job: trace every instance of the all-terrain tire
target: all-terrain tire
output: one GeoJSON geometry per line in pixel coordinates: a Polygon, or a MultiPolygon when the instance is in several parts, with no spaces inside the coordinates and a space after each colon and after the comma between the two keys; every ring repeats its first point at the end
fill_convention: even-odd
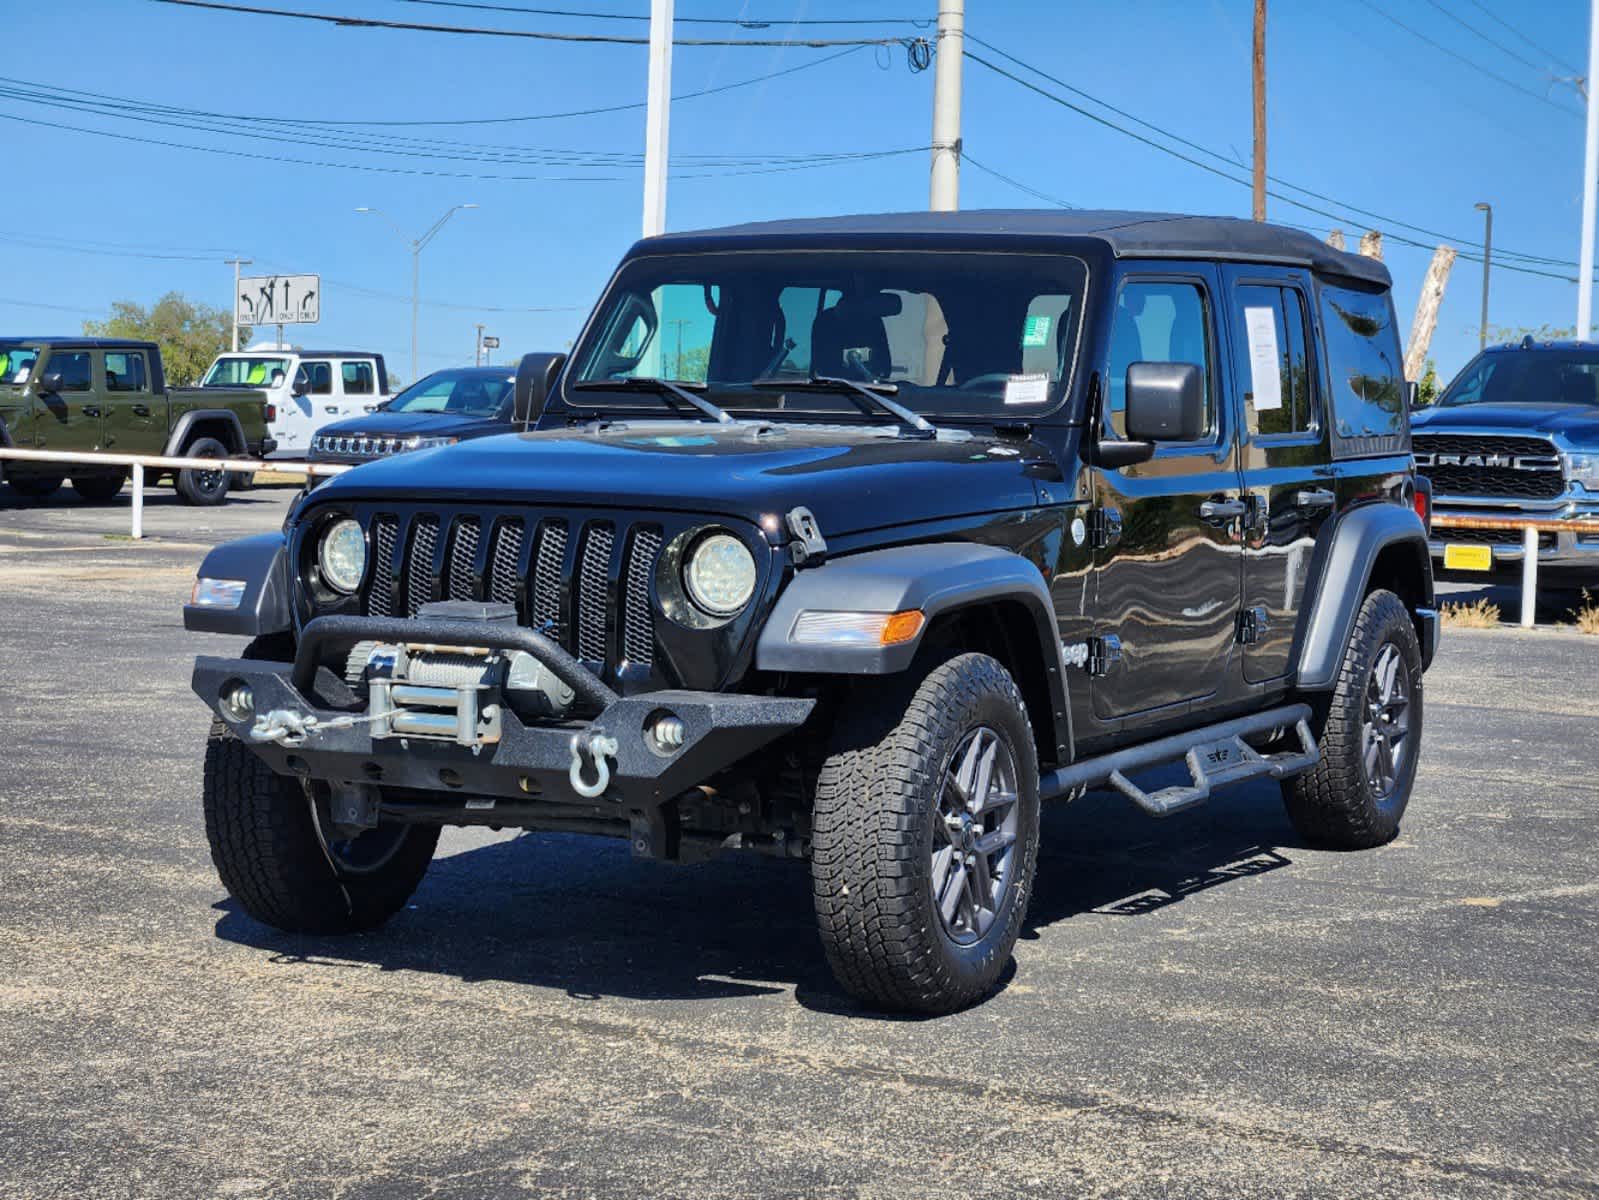
{"type": "Polygon", "coordinates": [[[971,1004],[992,990],[1008,963],[1031,897],[1039,837],[1038,767],[1032,731],[1023,699],[1011,676],[997,660],[982,654],[961,654],[918,677],[891,680],[857,690],[835,726],[832,748],[818,776],[812,819],[812,870],[815,911],[826,956],[841,986],[873,1006],[943,1014],[971,1004]],[[934,823],[942,817],[946,771],[966,738],[985,728],[998,736],[1011,757],[1016,775],[1015,838],[1006,887],[986,934],[972,944],[957,943],[934,902],[934,823]]]}
{"type": "MultiPolygon", "coordinates": [[[[213,506],[222,504],[226,498],[232,476],[229,472],[189,469],[178,471],[176,479],[176,490],[185,503],[198,506],[213,506]]],[[[215,438],[203,437],[196,439],[183,449],[181,457],[210,458],[224,459],[228,456],[228,448],[215,438]]]]}
{"type": "Polygon", "coordinates": [[[90,503],[105,503],[116,497],[121,491],[126,481],[126,472],[118,472],[110,474],[94,474],[72,477],[71,483],[74,491],[83,500],[90,503]]]}
{"type": "Polygon", "coordinates": [[[63,476],[18,476],[8,475],[6,481],[10,488],[20,496],[30,499],[44,499],[54,494],[64,484],[63,476]]]}
{"type": "Polygon", "coordinates": [[[1283,796],[1288,815],[1299,834],[1312,844],[1341,849],[1362,849],[1384,844],[1396,835],[1411,794],[1418,760],[1423,720],[1422,662],[1419,642],[1412,619],[1403,602],[1393,592],[1379,589],[1370,593],[1363,602],[1331,695],[1319,744],[1322,758],[1315,768],[1283,784],[1283,796]],[[1365,758],[1367,727],[1372,718],[1370,689],[1379,657],[1389,645],[1397,651],[1403,684],[1407,689],[1405,751],[1392,787],[1383,791],[1373,785],[1365,758]]]}
{"type": "Polygon", "coordinates": [[[253,919],[287,932],[325,934],[357,932],[377,927],[405,905],[425,874],[438,841],[438,826],[408,825],[395,852],[378,868],[355,874],[335,872],[317,829],[309,799],[297,780],[277,775],[219,721],[213,724],[205,755],[203,800],[206,831],[212,858],[223,885],[253,919]]]}

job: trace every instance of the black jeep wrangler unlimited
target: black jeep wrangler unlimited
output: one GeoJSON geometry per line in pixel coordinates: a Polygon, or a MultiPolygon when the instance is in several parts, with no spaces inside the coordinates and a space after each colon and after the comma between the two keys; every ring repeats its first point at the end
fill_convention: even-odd
{"type": "Polygon", "coordinates": [[[1023,924],[1038,856],[1040,802],[1107,784],[1156,817],[1202,802],[1223,783],[1275,777],[1300,834],[1328,846],[1371,847],[1395,835],[1417,771],[1424,678],[1438,635],[1427,539],[1416,512],[1401,358],[1386,268],[1289,230],[1234,220],[1129,213],[971,212],[796,221],[659,237],[635,245],[612,279],[569,359],[529,355],[517,375],[518,432],[364,465],[302,498],[283,532],[218,547],[203,563],[187,625],[256,639],[240,658],[199,658],[192,686],[217,714],[203,775],[207,833],[223,883],[253,917],[289,931],[369,929],[402,907],[426,869],[443,823],[617,835],[640,856],[685,861],[732,848],[809,861],[822,944],[842,985],[876,1005],[941,1012],[975,1001],[996,983],[1023,924]],[[1134,779],[1142,768],[1186,761],[1189,781],[1151,791],[1134,779]]]}

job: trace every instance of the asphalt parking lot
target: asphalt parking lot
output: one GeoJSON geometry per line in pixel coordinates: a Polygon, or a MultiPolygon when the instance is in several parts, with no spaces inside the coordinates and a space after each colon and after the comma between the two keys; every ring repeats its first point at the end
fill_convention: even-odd
{"type": "Polygon", "coordinates": [[[622,845],[565,836],[449,831],[412,907],[379,933],[343,940],[282,936],[234,911],[208,862],[197,796],[207,714],[187,689],[189,659],[237,643],[183,632],[179,608],[205,544],[278,526],[291,489],[258,489],[215,511],[183,508],[156,492],[143,545],[127,542],[127,506],[0,504],[0,1196],[12,1197],[781,1196],[1599,1196],[1599,741],[1598,640],[1555,630],[1450,631],[1427,684],[1425,748],[1415,798],[1399,839],[1361,855],[1310,851],[1295,840],[1273,786],[1251,787],[1159,824],[1105,794],[1047,810],[1037,896],[1012,975],[986,1004],[943,1020],[888,1020],[859,1011],[837,991],[819,955],[804,867],[730,859],[688,869],[633,862],[622,845]]]}

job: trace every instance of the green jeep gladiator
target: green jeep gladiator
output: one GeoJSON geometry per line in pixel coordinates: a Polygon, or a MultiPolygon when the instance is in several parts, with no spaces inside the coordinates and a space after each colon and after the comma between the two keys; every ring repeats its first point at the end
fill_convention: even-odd
{"type": "MultiPolygon", "coordinates": [[[[0,338],[0,447],[75,452],[219,458],[266,455],[275,447],[267,432],[265,393],[257,389],[167,388],[159,346],[145,341],[78,338],[0,338]]],[[[127,467],[0,459],[0,477],[19,495],[39,499],[55,492],[69,473],[74,490],[87,501],[104,502],[118,494],[127,476],[127,467]]],[[[226,498],[231,476],[222,470],[152,471],[152,481],[171,479],[183,501],[199,505],[217,505],[226,498]]]]}

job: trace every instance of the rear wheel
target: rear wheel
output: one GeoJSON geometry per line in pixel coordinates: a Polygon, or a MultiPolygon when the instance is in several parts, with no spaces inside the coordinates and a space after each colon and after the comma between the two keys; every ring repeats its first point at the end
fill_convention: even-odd
{"type": "Polygon", "coordinates": [[[1344,849],[1367,848],[1385,843],[1396,835],[1411,793],[1417,767],[1423,718],[1421,653],[1413,622],[1403,602],[1391,591],[1377,590],[1365,597],[1331,697],[1320,742],[1321,760],[1313,770],[1283,784],[1286,810],[1298,833],[1313,843],[1344,849]]]}
{"type": "Polygon", "coordinates": [[[347,933],[375,928],[404,906],[428,869],[439,835],[439,826],[383,824],[352,837],[341,835],[332,824],[325,799],[309,796],[297,780],[278,775],[218,721],[212,729],[205,756],[203,799],[206,831],[214,865],[225,888],[252,918],[287,932],[325,934],[347,933]]]}
{"type": "Polygon", "coordinates": [[[80,498],[91,503],[105,503],[116,497],[121,491],[126,480],[126,472],[117,472],[112,474],[101,474],[82,476],[74,476],[71,481],[73,489],[80,498]]]}
{"type": "MultiPolygon", "coordinates": [[[[212,506],[224,503],[232,476],[227,471],[196,468],[177,472],[176,488],[181,498],[191,505],[212,506]]],[[[228,455],[227,448],[215,438],[203,437],[195,440],[184,449],[182,457],[225,459],[228,455]]]]}
{"type": "Polygon", "coordinates": [[[10,488],[20,496],[31,499],[42,499],[51,496],[62,486],[63,480],[62,476],[14,476],[8,474],[6,481],[10,488]]]}
{"type": "Polygon", "coordinates": [[[881,1007],[943,1013],[969,1005],[992,989],[1008,963],[1030,899],[1038,846],[1039,804],[1036,753],[1025,705],[1012,678],[1000,663],[986,655],[964,654],[939,666],[918,682],[899,681],[859,693],[838,724],[834,748],[819,776],[813,813],[812,873],[815,906],[824,948],[839,983],[857,996],[881,1007]]]}

